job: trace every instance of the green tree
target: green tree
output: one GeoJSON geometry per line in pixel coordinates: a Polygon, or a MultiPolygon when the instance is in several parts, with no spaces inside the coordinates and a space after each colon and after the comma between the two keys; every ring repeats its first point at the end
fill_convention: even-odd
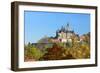
{"type": "Polygon", "coordinates": [[[27,44],[29,45],[25,45],[25,59],[29,60],[27,59],[31,60],[29,59],[33,60],[31,59],[35,60],[39,60],[43,55],[42,51],[31,44],[27,44]]]}

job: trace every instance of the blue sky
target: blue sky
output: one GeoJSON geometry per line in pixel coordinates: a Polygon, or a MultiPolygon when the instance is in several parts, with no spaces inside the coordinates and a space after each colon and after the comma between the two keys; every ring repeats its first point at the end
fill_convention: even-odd
{"type": "Polygon", "coordinates": [[[90,32],[90,14],[75,13],[71,13],[55,12],[46,12],[30,11],[25,11],[24,14],[24,23],[25,27],[24,31],[25,35],[25,44],[29,43],[27,42],[35,43],[40,39],[44,37],[45,36],[49,36],[47,37],[54,36],[55,36],[56,32],[56,30],[61,28],[61,26],[63,26],[67,25],[68,22],[70,26],[74,31],[74,32],[80,35],[84,34],[88,32],[90,32]]]}

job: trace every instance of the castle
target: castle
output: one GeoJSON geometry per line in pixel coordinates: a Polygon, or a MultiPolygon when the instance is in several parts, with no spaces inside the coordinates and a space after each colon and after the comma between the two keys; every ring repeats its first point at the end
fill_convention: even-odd
{"type": "Polygon", "coordinates": [[[53,42],[57,42],[68,43],[72,43],[72,38],[73,36],[77,36],[78,39],[79,36],[78,35],[74,33],[74,32],[70,27],[68,23],[66,26],[62,26],[60,30],[59,28],[56,32],[56,36],[52,39],[53,42]]]}

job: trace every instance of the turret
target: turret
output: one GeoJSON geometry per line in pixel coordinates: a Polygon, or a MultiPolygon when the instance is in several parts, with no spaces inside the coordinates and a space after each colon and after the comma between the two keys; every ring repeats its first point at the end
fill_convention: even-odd
{"type": "Polygon", "coordinates": [[[68,31],[66,32],[71,31],[71,29],[69,25],[69,24],[68,22],[65,28],[65,30],[68,31]]]}

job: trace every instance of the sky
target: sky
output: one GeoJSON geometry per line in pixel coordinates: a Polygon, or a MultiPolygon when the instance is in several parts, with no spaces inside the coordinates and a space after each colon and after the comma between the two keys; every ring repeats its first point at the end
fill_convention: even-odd
{"type": "Polygon", "coordinates": [[[75,13],[71,13],[57,12],[47,12],[31,11],[24,11],[24,28],[25,26],[24,31],[25,38],[24,36],[25,40],[25,44],[29,43],[27,42],[35,43],[40,39],[44,37],[45,36],[51,37],[52,35],[52,37],[56,35],[56,30],[60,29],[62,26],[66,26],[68,22],[72,30],[74,30],[75,33],[80,35],[80,36],[86,33],[90,32],[90,14],[75,13]]]}

